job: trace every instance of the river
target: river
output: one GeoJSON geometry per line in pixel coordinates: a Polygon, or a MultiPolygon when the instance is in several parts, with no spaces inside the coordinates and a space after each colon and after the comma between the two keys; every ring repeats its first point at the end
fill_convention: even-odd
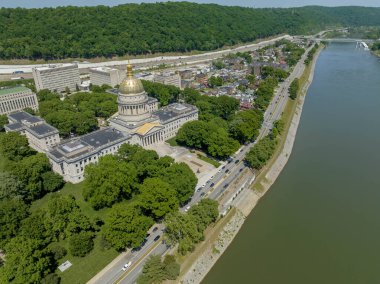
{"type": "Polygon", "coordinates": [[[380,283],[380,70],[380,61],[367,51],[357,50],[354,43],[331,43],[321,54],[317,62],[313,83],[309,88],[292,154],[285,168],[273,186],[251,213],[238,235],[204,280],[203,284],[243,283],[262,284],[369,284],[380,283]]]}

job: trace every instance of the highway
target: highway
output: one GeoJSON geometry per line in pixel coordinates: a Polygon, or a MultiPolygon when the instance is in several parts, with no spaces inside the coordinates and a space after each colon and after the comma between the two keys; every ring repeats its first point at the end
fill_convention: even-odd
{"type": "MultiPolygon", "coordinates": [[[[276,41],[285,38],[292,38],[288,35],[284,35],[268,40],[253,44],[249,44],[231,49],[228,49],[195,55],[173,56],[163,56],[150,58],[134,59],[130,60],[130,63],[134,65],[138,68],[148,68],[162,64],[179,66],[180,65],[193,64],[203,62],[210,61],[232,53],[248,51],[253,51],[274,43],[276,41]]],[[[21,71],[25,73],[31,73],[33,67],[40,67],[49,66],[49,64],[34,64],[30,65],[0,65],[0,74],[11,74],[16,71],[21,71]]],[[[113,66],[124,66],[128,64],[128,60],[121,60],[119,61],[108,61],[96,63],[84,62],[78,62],[79,69],[85,69],[106,66],[110,67],[113,66]]],[[[23,76],[23,74],[17,74],[17,76],[23,76]]],[[[65,63],[63,65],[68,65],[71,63],[65,63]]]]}
{"type": "MultiPolygon", "coordinates": [[[[301,76],[305,68],[304,61],[311,47],[304,52],[304,54],[289,76],[285,81],[280,83],[264,115],[264,121],[259,132],[259,136],[255,141],[255,142],[244,145],[235,153],[229,163],[220,167],[218,173],[213,176],[204,186],[197,189],[196,190],[190,203],[181,209],[181,211],[186,211],[186,207],[193,205],[200,201],[203,198],[207,197],[213,199],[218,200],[221,196],[228,188],[239,176],[241,172],[245,169],[244,159],[245,155],[254,144],[269,133],[273,126],[274,122],[280,119],[287,102],[289,100],[288,93],[289,86],[294,79],[301,76]]],[[[135,283],[143,267],[144,261],[147,256],[138,263],[138,264],[134,266],[114,283],[130,284],[135,283]]],[[[164,243],[160,243],[154,249],[152,253],[157,254],[164,254],[168,249],[164,243]]],[[[110,282],[97,282],[100,283],[112,283],[110,282]]]]}

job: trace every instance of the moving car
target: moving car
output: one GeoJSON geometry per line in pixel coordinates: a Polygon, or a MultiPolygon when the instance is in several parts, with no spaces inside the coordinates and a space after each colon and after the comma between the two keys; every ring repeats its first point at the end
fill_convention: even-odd
{"type": "Polygon", "coordinates": [[[130,261],[124,265],[122,269],[124,271],[125,271],[131,266],[132,262],[130,261]]]}

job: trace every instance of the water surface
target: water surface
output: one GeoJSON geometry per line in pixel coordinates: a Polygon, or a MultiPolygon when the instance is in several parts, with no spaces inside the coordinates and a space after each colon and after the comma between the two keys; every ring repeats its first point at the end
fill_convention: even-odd
{"type": "Polygon", "coordinates": [[[356,50],[354,43],[333,43],[321,53],[317,63],[314,81],[309,89],[292,155],[283,172],[270,190],[253,211],[234,241],[204,280],[203,284],[243,283],[274,284],[319,284],[324,283],[361,284],[380,283],[380,71],[380,61],[368,52],[356,50]]]}

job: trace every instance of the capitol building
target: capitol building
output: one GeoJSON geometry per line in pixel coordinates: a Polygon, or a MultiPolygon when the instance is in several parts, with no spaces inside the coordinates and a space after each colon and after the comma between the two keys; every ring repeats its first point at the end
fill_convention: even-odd
{"type": "Polygon", "coordinates": [[[109,119],[109,126],[85,135],[62,141],[57,145],[48,149],[46,153],[55,172],[63,176],[64,180],[69,182],[76,183],[81,182],[84,178],[85,166],[98,161],[100,157],[110,154],[116,154],[119,148],[125,143],[132,144],[137,144],[147,148],[154,148],[176,135],[180,127],[186,122],[198,119],[198,110],[195,106],[183,103],[175,103],[158,109],[158,103],[157,99],[149,97],[146,93],[140,80],[136,79],[133,75],[132,66],[128,64],[127,71],[127,75],[120,85],[117,96],[118,108],[118,112],[109,119]]]}
{"type": "Polygon", "coordinates": [[[132,143],[146,147],[163,142],[175,136],[182,125],[189,121],[198,120],[198,110],[195,106],[183,103],[175,103],[158,109],[158,103],[157,99],[149,97],[146,93],[140,80],[133,76],[132,66],[128,64],[127,71],[127,75],[120,85],[118,92],[118,113],[109,120],[110,126],[124,133],[132,136],[132,143]]]}

